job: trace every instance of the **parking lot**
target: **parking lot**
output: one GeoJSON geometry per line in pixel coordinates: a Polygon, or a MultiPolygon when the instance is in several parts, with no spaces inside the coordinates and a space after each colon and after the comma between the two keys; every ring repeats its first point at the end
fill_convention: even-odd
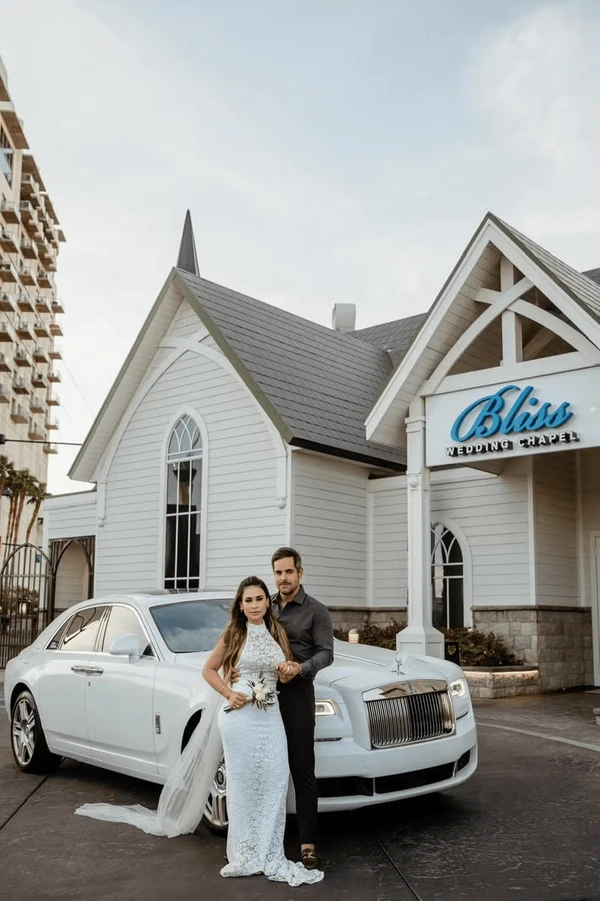
{"type": "MultiPolygon", "coordinates": [[[[18,901],[42,901],[46,899],[156,901],[211,899],[334,899],[338,901],[504,901],[515,898],[530,901],[600,901],[600,727],[595,727],[590,710],[600,704],[600,695],[580,693],[478,703],[481,766],[472,780],[455,791],[349,814],[322,816],[320,849],[326,868],[326,880],[317,886],[293,889],[258,878],[226,881],[219,876],[226,844],[201,826],[195,835],[170,840],[148,836],[130,827],[79,818],[72,811],[84,801],[100,801],[156,804],[159,787],[68,761],[49,778],[26,776],[15,769],[9,749],[9,725],[3,709],[0,713],[0,898],[18,901]]],[[[289,855],[295,854],[294,821],[290,817],[288,829],[289,855]]]]}

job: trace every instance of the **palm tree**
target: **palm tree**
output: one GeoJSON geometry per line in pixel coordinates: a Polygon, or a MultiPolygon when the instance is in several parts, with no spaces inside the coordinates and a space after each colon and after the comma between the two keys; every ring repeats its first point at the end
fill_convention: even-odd
{"type": "Polygon", "coordinates": [[[35,505],[34,507],[29,524],[26,532],[25,541],[26,545],[29,541],[32,530],[37,520],[42,503],[46,498],[50,496],[46,491],[46,483],[41,482],[37,482],[37,485],[33,486],[29,491],[29,499],[27,503],[35,505]]]}
{"type": "Polygon", "coordinates": [[[6,544],[17,544],[23,510],[26,496],[34,491],[39,483],[26,468],[22,470],[15,470],[11,475],[8,484],[11,492],[9,511],[9,519],[6,544]]]}
{"type": "MultiPolygon", "coordinates": [[[[0,503],[5,489],[14,472],[12,464],[6,456],[0,454],[0,503]]],[[[0,551],[2,544],[2,536],[0,533],[0,551]]]]}

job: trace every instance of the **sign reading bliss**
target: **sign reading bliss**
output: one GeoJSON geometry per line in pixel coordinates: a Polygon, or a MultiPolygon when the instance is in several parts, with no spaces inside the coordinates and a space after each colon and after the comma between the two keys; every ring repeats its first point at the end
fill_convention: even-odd
{"type": "Polygon", "coordinates": [[[428,465],[441,465],[467,457],[483,455],[491,456],[520,455],[537,450],[550,450],[581,441],[580,433],[572,428],[575,422],[586,431],[585,445],[598,445],[600,437],[600,371],[594,366],[587,370],[539,377],[534,384],[507,384],[485,389],[470,389],[426,398],[426,453],[428,465]],[[574,407],[569,400],[563,400],[567,391],[578,398],[574,407]],[[553,400],[559,391],[559,401],[553,400]]]}
{"type": "MultiPolygon", "coordinates": [[[[466,407],[455,420],[451,430],[451,438],[460,445],[446,447],[447,456],[460,456],[514,449],[514,442],[500,437],[494,441],[480,441],[471,445],[463,444],[475,438],[484,439],[550,429],[561,429],[573,416],[569,402],[563,402],[555,409],[549,401],[539,406],[539,399],[533,395],[534,387],[530,385],[521,390],[518,385],[507,385],[495,393],[477,400],[466,407]],[[514,400],[514,392],[520,393],[514,400]]],[[[564,431],[518,439],[521,447],[533,447],[580,440],[576,432],[564,431]]]]}

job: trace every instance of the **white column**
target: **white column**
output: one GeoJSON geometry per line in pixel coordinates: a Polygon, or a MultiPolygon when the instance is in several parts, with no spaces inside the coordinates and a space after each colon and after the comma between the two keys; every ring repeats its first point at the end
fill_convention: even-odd
{"type": "Polygon", "coordinates": [[[444,657],[444,638],[442,633],[431,625],[432,611],[431,589],[430,484],[430,474],[425,462],[425,407],[423,398],[416,398],[411,405],[409,417],[406,421],[407,431],[407,493],[408,515],[408,626],[397,635],[397,649],[404,654],[425,654],[440,658],[444,657]]]}

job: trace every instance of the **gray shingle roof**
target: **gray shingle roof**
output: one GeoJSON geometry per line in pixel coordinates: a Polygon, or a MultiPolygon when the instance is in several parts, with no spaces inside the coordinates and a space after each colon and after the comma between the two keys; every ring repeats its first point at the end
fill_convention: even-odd
{"type": "Polygon", "coordinates": [[[585,271],[582,273],[600,286],[600,268],[596,268],[596,269],[585,271]]]}
{"type": "Polygon", "coordinates": [[[352,332],[352,336],[384,350],[390,354],[394,367],[398,364],[407,352],[424,322],[427,318],[428,313],[422,313],[398,320],[372,326],[352,332]]]}
{"type": "Polygon", "coordinates": [[[560,284],[563,289],[581,306],[598,321],[600,321],[600,285],[586,274],[577,271],[560,260],[505,222],[492,214],[488,214],[489,218],[497,224],[535,263],[560,284]]]}
{"type": "Polygon", "coordinates": [[[393,371],[390,356],[383,350],[363,340],[341,333],[186,272],[177,270],[199,304],[198,314],[218,342],[218,332],[226,341],[220,347],[227,355],[229,346],[274,410],[285,438],[293,444],[399,469],[405,465],[405,453],[366,440],[364,422],[393,371]]]}

